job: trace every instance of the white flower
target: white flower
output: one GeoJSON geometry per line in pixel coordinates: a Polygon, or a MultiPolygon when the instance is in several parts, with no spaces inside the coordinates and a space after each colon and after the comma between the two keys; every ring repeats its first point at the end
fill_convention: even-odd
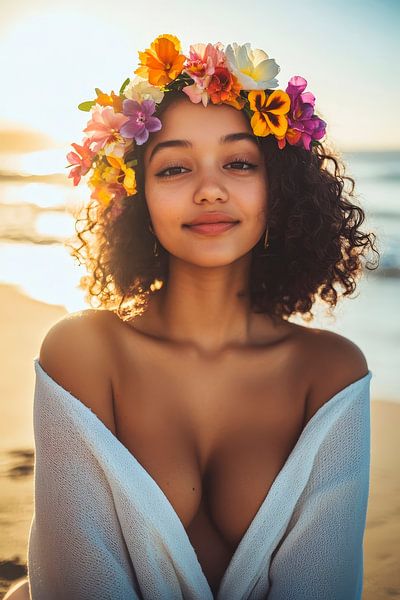
{"type": "Polygon", "coordinates": [[[107,144],[104,148],[104,155],[106,156],[117,157],[122,158],[127,148],[127,144],[125,140],[122,141],[118,140],[107,144]]]}
{"type": "Polygon", "coordinates": [[[157,87],[149,83],[146,79],[136,76],[126,87],[123,93],[126,98],[139,102],[143,102],[143,100],[152,99],[157,104],[161,102],[165,93],[157,87]]]}
{"type": "Polygon", "coordinates": [[[244,90],[262,90],[277,87],[279,82],[274,77],[279,73],[280,69],[274,59],[270,59],[266,53],[260,49],[251,50],[250,42],[239,46],[236,42],[226,47],[225,52],[230,70],[236,76],[244,90]]]}

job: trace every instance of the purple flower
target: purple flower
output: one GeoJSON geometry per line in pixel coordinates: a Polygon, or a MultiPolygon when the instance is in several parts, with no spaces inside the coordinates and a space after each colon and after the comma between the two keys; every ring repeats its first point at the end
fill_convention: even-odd
{"type": "Polygon", "coordinates": [[[310,92],[304,92],[308,82],[300,76],[293,76],[289,81],[286,90],[291,100],[291,107],[288,116],[288,127],[291,131],[291,135],[287,136],[288,142],[295,146],[303,145],[305,149],[310,150],[311,141],[321,139],[325,134],[326,122],[321,119],[314,114],[315,96],[310,92]]]}
{"type": "Polygon", "coordinates": [[[155,110],[155,102],[151,99],[145,99],[142,103],[129,99],[125,99],[123,102],[123,114],[129,117],[128,121],[124,123],[120,130],[121,135],[129,139],[133,137],[138,145],[142,145],[148,140],[149,132],[154,132],[160,130],[162,125],[160,120],[156,117],[151,116],[155,110]]]}

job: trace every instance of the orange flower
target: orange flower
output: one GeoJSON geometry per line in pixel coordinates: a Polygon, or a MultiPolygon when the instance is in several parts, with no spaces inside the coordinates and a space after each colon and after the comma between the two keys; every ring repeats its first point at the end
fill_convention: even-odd
{"type": "Polygon", "coordinates": [[[161,87],[176,79],[182,71],[186,57],[180,53],[181,49],[181,43],[175,36],[168,34],[164,34],[157,37],[151,44],[151,48],[143,52],[139,52],[140,65],[133,73],[148,79],[149,83],[161,87]]]}
{"type": "Polygon", "coordinates": [[[256,136],[264,137],[272,133],[279,138],[285,135],[288,127],[287,114],[290,108],[290,98],[288,94],[281,90],[276,90],[267,96],[263,90],[253,90],[248,93],[248,97],[250,108],[254,113],[251,119],[251,124],[253,131],[256,136]]]}
{"type": "Polygon", "coordinates": [[[98,104],[102,106],[112,106],[115,112],[122,112],[122,105],[123,99],[112,91],[110,95],[104,93],[100,90],[96,88],[97,97],[95,101],[98,104]]]}
{"type": "Polygon", "coordinates": [[[240,97],[241,86],[236,77],[225,67],[217,66],[212,77],[207,89],[209,96],[213,104],[225,103],[233,106],[238,109],[241,109],[245,103],[245,99],[240,97]]]}
{"type": "Polygon", "coordinates": [[[284,148],[286,144],[286,139],[292,145],[294,145],[298,143],[301,137],[302,133],[302,132],[294,129],[290,127],[288,127],[288,128],[285,135],[281,136],[276,136],[278,141],[278,145],[280,149],[284,148]]]}

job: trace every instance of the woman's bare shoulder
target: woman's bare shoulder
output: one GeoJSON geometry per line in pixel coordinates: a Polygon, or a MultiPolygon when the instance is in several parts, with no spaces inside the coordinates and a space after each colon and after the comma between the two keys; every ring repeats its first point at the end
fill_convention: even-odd
{"type": "Polygon", "coordinates": [[[92,410],[105,424],[111,431],[115,429],[113,411],[111,367],[112,350],[109,337],[107,333],[108,323],[116,317],[109,311],[90,309],[81,311],[70,313],[55,323],[47,332],[40,347],[39,358],[40,365],[48,375],[60,385],[92,410]]]}
{"type": "Polygon", "coordinates": [[[298,326],[299,351],[301,349],[301,360],[309,381],[309,392],[307,396],[307,420],[326,402],[343,389],[352,383],[360,379],[368,373],[369,369],[365,355],[359,346],[353,341],[343,335],[333,331],[311,327],[298,326]]]}

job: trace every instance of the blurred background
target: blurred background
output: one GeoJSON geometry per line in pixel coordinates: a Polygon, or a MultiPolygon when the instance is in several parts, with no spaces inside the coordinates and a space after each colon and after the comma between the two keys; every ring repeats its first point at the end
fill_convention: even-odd
{"type": "Polygon", "coordinates": [[[96,1],[2,0],[0,28],[0,348],[1,354],[0,411],[0,599],[9,585],[26,572],[26,545],[33,508],[33,442],[32,409],[34,382],[33,359],[48,328],[67,313],[87,308],[77,284],[83,273],[62,243],[74,233],[73,211],[88,195],[84,185],[74,188],[66,176],[66,155],[72,142],[80,142],[89,115],[76,109],[79,102],[93,98],[95,86],[107,92],[118,89],[137,66],[138,50],[144,50],[160,33],[172,33],[181,40],[184,54],[195,42],[247,43],[264,50],[280,64],[279,87],[284,90],[291,75],[303,75],[316,98],[316,113],[327,122],[327,140],[341,154],[367,217],[363,230],[376,232],[381,258],[378,270],[366,272],[354,296],[341,300],[330,320],[319,309],[312,325],[332,329],[353,340],[364,350],[371,372],[371,422],[372,444],[371,487],[366,531],[364,597],[374,599],[400,597],[399,560],[399,504],[398,433],[400,422],[400,149],[397,108],[400,104],[400,3],[396,0],[336,0],[330,3],[316,0],[273,2],[266,0],[191,3],[175,0],[144,3],[133,0],[96,1]]]}

